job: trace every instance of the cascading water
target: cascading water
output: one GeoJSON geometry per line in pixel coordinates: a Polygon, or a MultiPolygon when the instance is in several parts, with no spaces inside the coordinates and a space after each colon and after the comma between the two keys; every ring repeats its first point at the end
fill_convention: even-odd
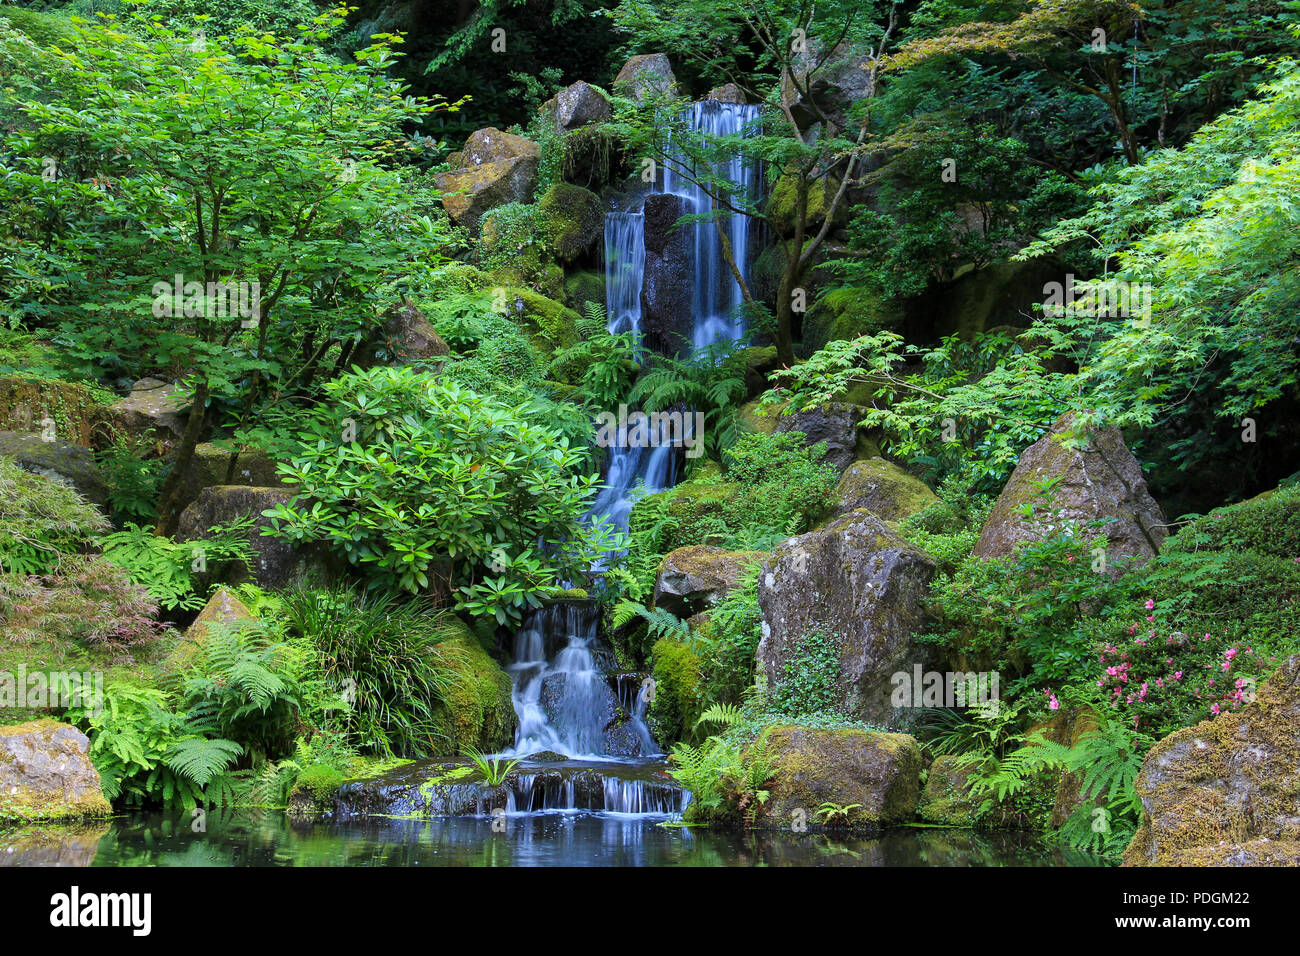
{"type": "MultiPolygon", "coordinates": [[[[646,698],[637,675],[615,674],[611,653],[598,642],[596,610],[586,604],[557,604],[536,612],[516,636],[512,672],[518,727],[510,756],[525,757],[547,751],[588,763],[656,755],[657,748],[645,724],[646,698]]],[[[739,314],[741,291],[726,261],[716,225],[708,222],[691,225],[693,342],[696,353],[715,343],[740,340],[745,332],[739,314]]],[[[653,432],[647,447],[630,447],[621,439],[608,449],[604,485],[588,514],[588,521],[608,523],[616,531],[626,531],[638,487],[649,493],[668,489],[676,482],[680,449],[653,432]]],[[[644,214],[636,210],[607,213],[605,228],[606,296],[609,331],[641,335],[645,250],[644,214]]],[[[629,813],[660,813],[679,810],[683,804],[659,783],[651,784],[610,775],[604,778],[602,798],[590,797],[586,805],[629,813]]],[[[759,108],[710,101],[691,105],[685,114],[691,129],[714,137],[745,135],[759,108]]],[[[712,199],[694,183],[683,155],[673,154],[665,164],[663,191],[684,197],[688,212],[705,213],[712,209],[712,199]]],[[[750,218],[732,214],[722,222],[738,269],[747,276],[750,218]]],[[[751,196],[758,184],[757,172],[737,157],[711,170],[751,196]]],[[[551,785],[543,802],[547,809],[563,804],[576,809],[571,793],[551,785]]],[[[524,809],[536,803],[531,785],[512,796],[510,807],[524,809]]],[[[600,571],[616,554],[607,555],[593,570],[600,571]]]]}

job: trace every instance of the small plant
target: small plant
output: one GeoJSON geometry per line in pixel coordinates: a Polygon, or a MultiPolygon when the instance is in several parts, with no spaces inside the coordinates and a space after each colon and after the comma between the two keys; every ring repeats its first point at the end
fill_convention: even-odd
{"type": "Polygon", "coordinates": [[[849,823],[854,810],[861,809],[862,803],[843,804],[827,801],[822,804],[815,812],[814,816],[827,826],[832,825],[836,822],[846,825],[849,823]]]}
{"type": "Polygon", "coordinates": [[[520,761],[515,759],[504,759],[494,756],[485,755],[474,747],[468,747],[465,752],[475,768],[483,777],[487,785],[495,788],[504,783],[507,777],[520,761]]]}

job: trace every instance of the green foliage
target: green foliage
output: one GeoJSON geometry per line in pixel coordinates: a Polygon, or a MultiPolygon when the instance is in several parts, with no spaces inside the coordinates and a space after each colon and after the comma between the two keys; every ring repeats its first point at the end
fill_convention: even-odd
{"type": "Polygon", "coordinates": [[[771,793],[767,788],[773,774],[773,765],[761,746],[753,743],[747,749],[729,738],[711,736],[697,747],[684,743],[677,744],[671,752],[669,774],[691,793],[693,798],[687,814],[694,819],[724,818],[736,814],[748,825],[752,825],[771,793]]]}
{"type": "Polygon", "coordinates": [[[132,522],[127,522],[122,529],[96,539],[105,560],[127,571],[132,582],[146,589],[151,598],[165,609],[199,610],[208,598],[208,589],[200,582],[203,573],[239,565],[247,568],[254,555],[246,539],[253,526],[253,516],[244,516],[227,526],[215,525],[209,531],[209,537],[179,542],[158,535],[132,522]]]}
{"type": "Polygon", "coordinates": [[[616,408],[621,399],[628,394],[639,365],[646,355],[635,332],[611,333],[607,330],[607,319],[604,307],[596,303],[587,302],[587,313],[577,325],[582,341],[556,352],[546,370],[546,377],[557,380],[574,381],[578,387],[572,398],[594,409],[603,410],[616,408]]]}
{"type": "Polygon", "coordinates": [[[821,804],[815,812],[814,816],[820,820],[824,825],[830,826],[837,822],[847,825],[851,822],[853,811],[863,808],[861,803],[841,804],[829,801],[821,804]]]}
{"type": "Polygon", "coordinates": [[[319,682],[333,695],[332,705],[321,716],[330,727],[343,732],[362,751],[384,755],[432,756],[442,737],[437,728],[436,707],[451,689],[451,676],[437,646],[443,635],[438,619],[420,602],[403,601],[385,594],[359,595],[345,588],[328,591],[298,591],[284,594],[284,628],[289,639],[309,650],[319,682]]]}
{"type": "Polygon", "coordinates": [[[784,672],[772,690],[772,700],[775,711],[789,717],[821,713],[837,713],[839,701],[837,686],[841,672],[841,653],[840,638],[821,628],[801,636],[792,649],[784,665],[784,672]]]}
{"type": "Polygon", "coordinates": [[[107,522],[95,507],[87,502],[73,488],[49,478],[27,472],[11,459],[0,457],[0,571],[17,574],[34,574],[55,570],[64,559],[87,549],[96,533],[107,529],[107,522]]]}
{"type": "Polygon", "coordinates": [[[685,360],[661,355],[652,357],[629,394],[628,401],[651,413],[681,405],[704,414],[704,447],[711,457],[718,458],[740,435],[735,406],[747,395],[743,351],[734,343],[719,343],[685,360]]]}
{"type": "Polygon", "coordinates": [[[110,445],[96,454],[96,461],[109,489],[109,499],[115,521],[148,520],[156,517],[156,507],[166,467],[165,460],[145,457],[146,448],[143,442],[133,441],[124,435],[119,437],[110,445]]]}
{"type": "Polygon", "coordinates": [[[600,533],[582,522],[598,477],[576,473],[582,458],[558,434],[536,422],[525,407],[511,407],[409,368],[378,368],[365,372],[359,370],[326,386],[332,405],[309,422],[298,452],[280,470],[302,489],[297,500],[273,509],[274,533],[295,541],[323,541],[382,586],[417,594],[433,587],[451,595],[459,611],[518,624],[526,608],[539,606],[541,595],[562,581],[579,579],[598,550],[600,533]]]}
{"type": "Polygon", "coordinates": [[[503,784],[512,770],[518,765],[519,761],[512,759],[504,760],[498,757],[491,757],[483,754],[475,748],[468,747],[466,753],[474,767],[483,777],[486,784],[491,787],[497,787],[503,784]]]}
{"type": "Polygon", "coordinates": [[[740,484],[739,494],[727,502],[726,516],[733,527],[763,528],[789,535],[807,530],[828,508],[839,477],[836,469],[823,461],[825,443],[805,446],[805,433],[793,431],[766,435],[751,432],[741,436],[724,453],[727,480],[740,484]]]}
{"type": "Polygon", "coordinates": [[[747,569],[743,581],[710,610],[706,621],[693,639],[693,645],[700,658],[703,699],[711,703],[700,720],[705,720],[708,714],[730,714],[754,682],[757,647],[762,636],[762,617],[757,598],[757,585],[762,563],[756,560],[747,569]]]}

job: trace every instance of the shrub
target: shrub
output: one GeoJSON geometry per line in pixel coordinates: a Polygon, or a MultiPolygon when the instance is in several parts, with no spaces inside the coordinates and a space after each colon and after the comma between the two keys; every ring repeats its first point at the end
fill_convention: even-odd
{"type": "Polygon", "coordinates": [[[108,523],[102,514],[71,488],[57,481],[25,471],[10,459],[0,457],[0,571],[21,574],[41,573],[55,570],[64,558],[85,550],[96,533],[107,529],[108,523]]]}
{"type": "Polygon", "coordinates": [[[326,386],[333,406],[308,423],[307,435],[291,463],[279,469],[302,489],[296,500],[272,509],[274,533],[292,540],[324,541],[380,585],[413,593],[430,590],[453,597],[458,610],[504,623],[521,621],[523,609],[540,605],[539,595],[564,580],[578,580],[600,547],[599,535],[582,521],[598,477],[575,472],[584,457],[552,430],[531,420],[526,407],[511,407],[409,368],[378,368],[340,378],[326,386]]]}

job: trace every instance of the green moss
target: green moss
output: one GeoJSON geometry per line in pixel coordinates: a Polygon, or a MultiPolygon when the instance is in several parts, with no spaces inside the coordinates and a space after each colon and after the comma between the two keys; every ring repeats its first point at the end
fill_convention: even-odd
{"type": "Polygon", "coordinates": [[[691,737],[700,714],[699,691],[701,661],[697,655],[683,643],[663,637],[653,645],[650,658],[655,695],[649,709],[649,715],[656,738],[662,746],[691,737]]]}
{"type": "Polygon", "coordinates": [[[1167,548],[1172,552],[1203,548],[1213,550],[1247,550],[1266,555],[1293,559],[1300,554],[1300,484],[1267,492],[1240,503],[1217,509],[1183,529],[1169,541],[1167,548]]]}
{"type": "Polygon", "coordinates": [[[802,342],[811,350],[821,349],[831,341],[854,339],[861,335],[878,332],[896,326],[902,319],[902,312],[867,289],[856,287],[847,287],[834,290],[821,297],[812,305],[803,321],[802,342]]]}
{"type": "Polygon", "coordinates": [[[323,802],[339,789],[345,779],[344,774],[335,767],[320,764],[308,766],[300,773],[295,783],[294,792],[307,792],[316,802],[323,802]]]}
{"type": "MultiPolygon", "coordinates": [[[[783,236],[793,234],[797,212],[797,176],[787,169],[778,179],[774,185],[768,201],[768,217],[775,227],[783,236]]],[[[827,176],[809,184],[805,231],[818,227],[825,218],[826,212],[839,185],[827,176]]],[[[846,203],[841,203],[836,215],[836,225],[842,225],[846,218],[846,203]]]]}
{"type": "Polygon", "coordinates": [[[570,347],[578,342],[579,334],[577,328],[578,314],[561,303],[529,289],[513,287],[505,289],[505,299],[506,313],[530,335],[533,346],[543,356],[550,357],[558,350],[570,347]]]}
{"type": "Polygon", "coordinates": [[[46,416],[52,421],[58,438],[89,448],[103,448],[110,444],[118,431],[108,407],[117,398],[111,392],[85,385],[46,378],[11,375],[0,377],[0,430],[10,429],[21,432],[39,431],[46,416]]]}
{"type": "Polygon", "coordinates": [[[548,188],[537,203],[535,219],[537,227],[544,238],[550,255],[562,263],[572,262],[584,254],[601,235],[604,221],[604,211],[598,196],[584,188],[566,183],[556,183],[548,188]]]}
{"type": "Polygon", "coordinates": [[[511,696],[511,679],[488,654],[462,621],[449,615],[443,621],[445,637],[438,645],[438,651],[452,675],[452,685],[434,709],[434,722],[437,732],[445,736],[448,753],[462,753],[469,746],[485,752],[493,752],[508,746],[513,738],[515,718],[511,696]]]}
{"type": "Polygon", "coordinates": [[[565,280],[565,304],[580,314],[586,315],[589,302],[604,308],[606,300],[605,275],[601,272],[590,270],[577,270],[567,274],[565,280]]]}

